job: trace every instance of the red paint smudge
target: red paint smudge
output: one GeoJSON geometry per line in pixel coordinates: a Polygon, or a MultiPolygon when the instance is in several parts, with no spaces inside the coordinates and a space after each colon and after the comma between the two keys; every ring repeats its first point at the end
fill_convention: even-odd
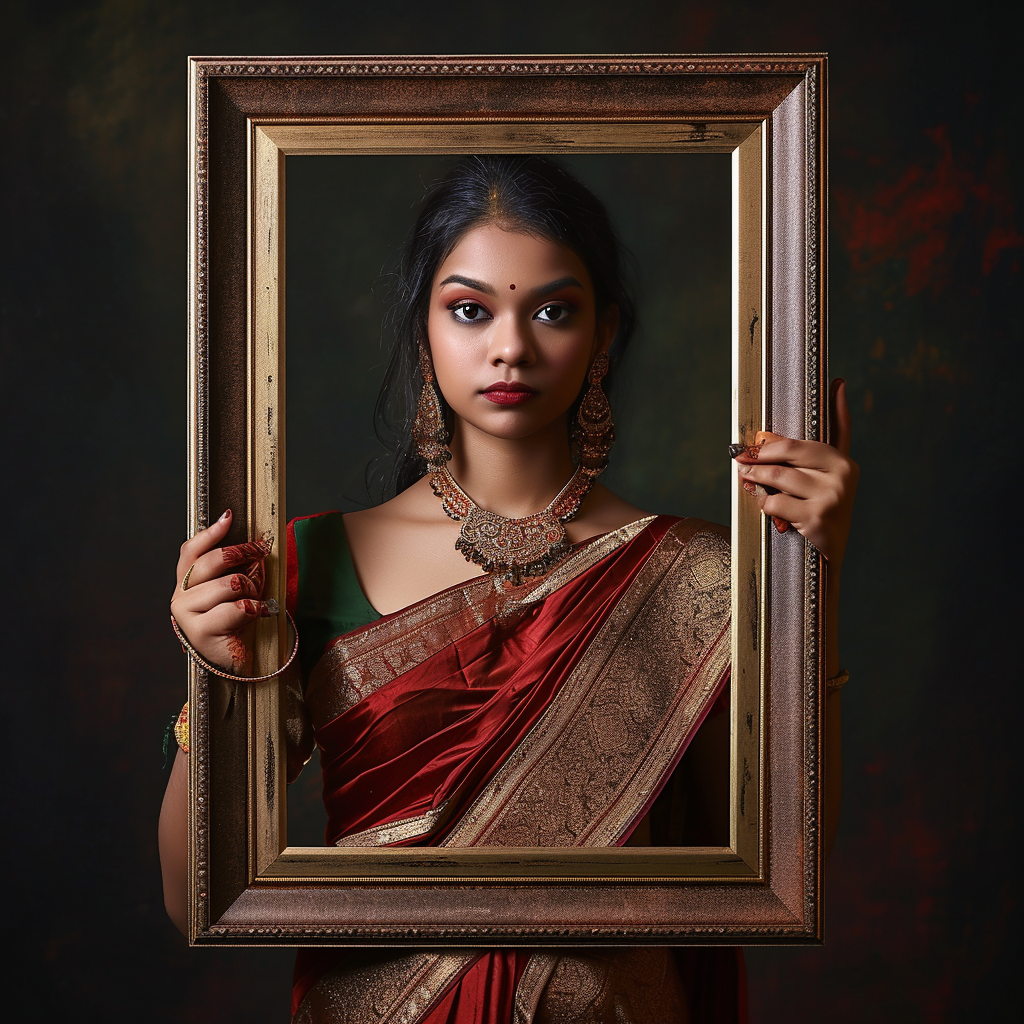
{"type": "Polygon", "coordinates": [[[954,154],[947,126],[943,124],[926,131],[937,150],[934,162],[929,165],[908,165],[896,181],[881,184],[868,197],[841,187],[835,189],[834,198],[841,239],[849,255],[855,273],[862,274],[892,259],[905,260],[904,288],[908,297],[929,288],[938,293],[952,278],[952,262],[962,238],[962,222],[964,217],[981,229],[982,248],[977,263],[986,276],[994,269],[1005,252],[1021,248],[1024,237],[1017,229],[1008,163],[1004,153],[995,153],[980,174],[972,168],[973,152],[954,154]]]}
{"type": "Polygon", "coordinates": [[[1024,236],[1019,233],[1013,225],[1007,226],[996,226],[991,229],[986,240],[983,256],[982,269],[987,276],[995,266],[1002,252],[1008,249],[1019,248],[1024,242],[1024,236]]]}

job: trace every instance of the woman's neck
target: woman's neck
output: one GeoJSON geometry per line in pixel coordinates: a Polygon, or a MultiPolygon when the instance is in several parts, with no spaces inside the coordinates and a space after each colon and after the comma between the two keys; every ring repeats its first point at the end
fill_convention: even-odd
{"type": "Polygon", "coordinates": [[[565,419],[561,418],[540,434],[521,439],[497,438],[459,422],[449,446],[453,454],[449,466],[452,476],[478,506],[509,518],[521,518],[543,510],[567,483],[573,471],[565,419]]]}

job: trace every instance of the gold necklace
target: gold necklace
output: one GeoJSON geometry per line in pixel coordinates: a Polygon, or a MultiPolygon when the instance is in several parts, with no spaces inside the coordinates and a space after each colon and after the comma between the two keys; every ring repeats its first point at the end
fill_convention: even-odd
{"type": "Polygon", "coordinates": [[[446,464],[431,476],[431,488],[441,500],[444,511],[452,520],[463,523],[456,546],[466,559],[481,566],[485,572],[507,577],[513,586],[518,586],[527,578],[545,575],[570,547],[563,524],[574,518],[597,476],[581,465],[545,510],[515,520],[480,508],[455,481],[446,464]]]}

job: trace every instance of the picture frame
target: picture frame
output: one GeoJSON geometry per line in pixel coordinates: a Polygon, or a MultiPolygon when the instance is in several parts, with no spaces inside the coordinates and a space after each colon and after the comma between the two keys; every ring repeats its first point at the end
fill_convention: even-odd
{"type": "MultiPolygon", "coordinates": [[[[825,439],[825,213],[827,57],[821,54],[746,55],[190,58],[189,526],[194,533],[225,507],[236,511],[231,541],[273,535],[266,590],[284,603],[285,512],[284,175],[288,156],[313,154],[726,152],[732,154],[733,441],[750,443],[760,428],[814,441],[825,439]]],[[[236,684],[190,666],[190,941],[195,944],[516,945],[731,944],[822,940],[823,603],[821,558],[794,530],[778,534],[750,503],[741,503],[733,483],[730,842],[727,847],[570,849],[422,848],[334,849],[288,846],[283,723],[276,681],[236,684]]],[[[259,623],[254,674],[274,671],[291,648],[285,621],[259,623]]]]}

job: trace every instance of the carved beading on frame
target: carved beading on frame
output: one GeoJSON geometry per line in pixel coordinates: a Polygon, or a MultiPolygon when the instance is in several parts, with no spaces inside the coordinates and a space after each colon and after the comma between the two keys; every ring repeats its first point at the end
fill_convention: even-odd
{"type": "Polygon", "coordinates": [[[200,77],[227,77],[268,75],[287,76],[451,76],[455,75],[500,76],[523,75],[538,76],[593,75],[748,74],[805,74],[816,66],[814,62],[798,58],[762,59],[758,58],[690,56],[659,57],[651,56],[628,60],[618,57],[592,58],[570,62],[546,59],[465,58],[453,57],[408,58],[329,58],[255,59],[251,61],[216,63],[216,57],[197,65],[200,77]]]}

